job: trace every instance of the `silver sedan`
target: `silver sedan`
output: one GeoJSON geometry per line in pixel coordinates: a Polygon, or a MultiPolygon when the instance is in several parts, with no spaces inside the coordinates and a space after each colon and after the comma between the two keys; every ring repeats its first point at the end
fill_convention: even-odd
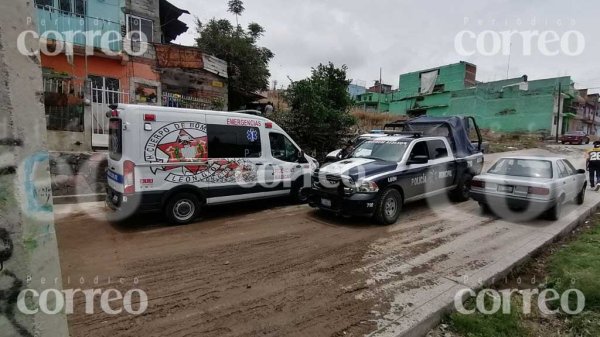
{"type": "Polygon", "coordinates": [[[523,220],[535,218],[544,213],[552,220],[557,220],[561,215],[562,206],[566,203],[573,201],[581,205],[584,201],[587,182],[584,170],[577,170],[566,158],[556,157],[527,156],[529,157],[507,157],[501,158],[484,174],[474,177],[471,186],[470,196],[478,202],[485,212],[492,211],[502,217],[514,220],[523,220]]]}

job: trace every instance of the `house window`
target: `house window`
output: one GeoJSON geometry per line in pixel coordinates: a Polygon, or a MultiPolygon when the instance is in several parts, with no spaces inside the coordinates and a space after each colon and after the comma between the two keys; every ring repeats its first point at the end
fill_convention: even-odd
{"type": "Polygon", "coordinates": [[[86,14],[86,0],[75,0],[74,3],[74,13],[82,16],[86,14]]]}
{"type": "Polygon", "coordinates": [[[127,29],[128,35],[132,41],[137,42],[153,42],[153,21],[148,19],[143,18],[131,15],[128,15],[128,20],[127,29]]]}
{"type": "Polygon", "coordinates": [[[120,83],[118,79],[107,77],[91,75],[87,78],[89,78],[91,84],[92,100],[95,103],[99,103],[116,104],[120,102],[119,98],[120,94],[120,83]]]}
{"type": "Polygon", "coordinates": [[[71,0],[59,0],[59,9],[64,12],[71,12],[72,10],[71,4],[71,0]]]}

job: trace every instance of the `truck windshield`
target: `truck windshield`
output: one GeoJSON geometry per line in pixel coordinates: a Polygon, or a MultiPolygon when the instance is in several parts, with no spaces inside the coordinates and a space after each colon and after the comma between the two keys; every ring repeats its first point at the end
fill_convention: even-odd
{"type": "Polygon", "coordinates": [[[409,143],[404,141],[393,141],[371,140],[362,143],[357,147],[350,157],[355,158],[365,158],[395,162],[399,162],[405,153],[409,143]]]}

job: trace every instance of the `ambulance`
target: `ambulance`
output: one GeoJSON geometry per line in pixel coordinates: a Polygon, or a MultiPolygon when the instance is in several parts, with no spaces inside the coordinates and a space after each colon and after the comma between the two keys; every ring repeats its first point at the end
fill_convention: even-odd
{"type": "Polygon", "coordinates": [[[106,203],[114,212],[118,220],[142,211],[163,211],[169,223],[178,224],[187,224],[195,220],[206,206],[277,197],[290,196],[298,202],[306,202],[310,190],[311,174],[318,166],[318,162],[304,153],[289,135],[275,123],[250,111],[243,112],[225,112],[136,105],[113,105],[107,115],[109,119],[109,137],[106,203]]]}

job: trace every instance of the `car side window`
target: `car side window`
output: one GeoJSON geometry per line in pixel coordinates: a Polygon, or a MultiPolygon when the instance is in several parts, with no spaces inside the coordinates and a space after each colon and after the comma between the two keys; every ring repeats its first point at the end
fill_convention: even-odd
{"type": "Polygon", "coordinates": [[[559,176],[560,178],[564,178],[569,176],[569,174],[565,165],[562,161],[563,160],[559,160],[558,162],[557,160],[557,167],[559,172],[559,176]]]}
{"type": "Polygon", "coordinates": [[[420,141],[416,143],[415,143],[413,148],[409,156],[409,160],[417,156],[427,156],[430,160],[431,158],[429,155],[429,150],[426,142],[424,141],[420,141]]]}
{"type": "Polygon", "coordinates": [[[569,175],[576,175],[577,173],[577,171],[571,163],[567,160],[562,160],[563,164],[564,164],[569,175]]]}
{"type": "Polygon", "coordinates": [[[299,151],[294,145],[287,137],[282,134],[276,133],[270,133],[269,137],[271,149],[271,153],[273,158],[288,162],[298,162],[299,151]]]}
{"type": "Polygon", "coordinates": [[[432,141],[427,141],[427,143],[429,151],[429,158],[432,159],[438,159],[447,158],[448,156],[448,151],[447,147],[443,141],[441,140],[430,140],[432,141]]]}

